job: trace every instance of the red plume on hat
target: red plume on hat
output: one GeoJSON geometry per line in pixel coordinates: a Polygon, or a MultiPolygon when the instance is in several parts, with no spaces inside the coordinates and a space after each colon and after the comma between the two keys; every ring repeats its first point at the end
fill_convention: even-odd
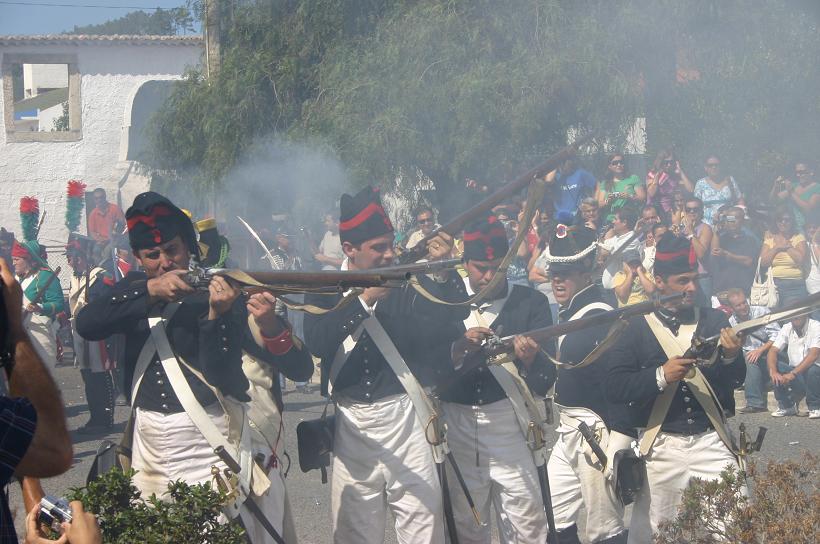
{"type": "Polygon", "coordinates": [[[79,226],[85,197],[85,191],[86,185],[78,180],[69,180],[67,187],[67,205],[65,219],[65,224],[70,232],[76,232],[79,226]]]}
{"type": "Polygon", "coordinates": [[[33,197],[25,196],[20,199],[19,208],[23,233],[23,238],[25,241],[36,240],[38,234],[37,230],[40,212],[39,207],[39,201],[33,197]]]}

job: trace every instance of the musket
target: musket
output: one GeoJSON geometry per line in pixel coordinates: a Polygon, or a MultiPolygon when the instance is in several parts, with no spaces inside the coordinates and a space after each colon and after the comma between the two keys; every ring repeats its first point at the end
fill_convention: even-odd
{"type": "MultiPolygon", "coordinates": [[[[764,315],[758,318],[742,322],[730,329],[739,336],[744,336],[771,323],[789,320],[811,314],[820,304],[820,292],[814,294],[796,301],[775,312],[764,315]]],[[[693,336],[691,345],[683,357],[697,359],[697,365],[708,366],[713,363],[714,350],[719,346],[720,334],[706,338],[702,338],[697,335],[693,336]]]]}
{"type": "Polygon", "coordinates": [[[214,276],[224,277],[239,285],[243,291],[250,293],[263,291],[280,292],[339,292],[354,288],[383,287],[402,287],[412,275],[407,272],[337,271],[307,272],[275,270],[271,271],[247,271],[236,269],[204,268],[192,268],[185,279],[192,286],[198,288],[206,288],[214,276]]]}
{"type": "Polygon", "coordinates": [[[462,264],[462,260],[457,258],[437,261],[428,261],[408,264],[404,264],[388,267],[370,269],[369,272],[405,272],[411,275],[436,273],[448,269],[452,269],[462,264]]]}
{"type": "Polygon", "coordinates": [[[548,158],[542,163],[524,173],[514,180],[506,184],[474,206],[458,215],[447,223],[436,229],[416,244],[413,248],[405,250],[399,257],[401,263],[414,262],[424,257],[427,252],[427,242],[440,233],[445,233],[451,236],[456,236],[468,225],[505,200],[528,186],[533,179],[544,175],[556,169],[566,160],[574,156],[581,145],[589,141],[592,136],[587,136],[579,139],[548,158]]]}
{"type": "MultiPolygon", "coordinates": [[[[521,333],[519,335],[531,338],[538,344],[542,344],[552,339],[571,333],[602,325],[612,324],[619,320],[624,320],[651,313],[661,308],[679,303],[684,297],[683,293],[660,297],[656,297],[651,300],[626,306],[579,319],[568,321],[521,333]]],[[[474,370],[487,364],[488,359],[501,354],[514,352],[513,342],[515,335],[500,337],[490,337],[485,343],[480,350],[466,357],[461,367],[433,388],[436,394],[445,390],[461,379],[465,375],[474,370]]]]}
{"type": "MultiPolygon", "coordinates": [[[[50,286],[56,279],[61,270],[59,265],[55,270],[51,271],[52,275],[47,279],[45,284],[37,291],[34,298],[30,302],[30,304],[38,304],[44,297],[47,291],[50,286]]],[[[32,313],[26,309],[23,314],[24,319],[32,313]]]]}
{"type": "Polygon", "coordinates": [[[240,285],[243,291],[250,292],[268,291],[289,293],[302,292],[341,292],[351,288],[386,287],[403,287],[414,275],[432,273],[453,268],[461,263],[460,259],[445,260],[363,270],[339,270],[312,272],[279,270],[267,271],[247,271],[236,269],[208,268],[192,266],[189,270],[186,280],[189,284],[197,288],[206,288],[214,276],[225,277],[240,285]]]}

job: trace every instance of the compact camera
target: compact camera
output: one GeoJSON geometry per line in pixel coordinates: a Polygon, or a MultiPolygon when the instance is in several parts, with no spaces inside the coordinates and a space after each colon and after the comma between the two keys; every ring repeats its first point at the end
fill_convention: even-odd
{"type": "Polygon", "coordinates": [[[49,527],[55,532],[59,533],[62,529],[61,525],[65,522],[71,523],[72,519],[71,509],[66,498],[58,498],[48,495],[41,499],[40,504],[40,512],[38,518],[38,522],[49,527]]]}

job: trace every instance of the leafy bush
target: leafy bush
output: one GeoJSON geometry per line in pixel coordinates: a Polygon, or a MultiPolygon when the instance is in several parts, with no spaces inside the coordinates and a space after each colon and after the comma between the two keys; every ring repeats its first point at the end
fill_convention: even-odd
{"type": "Polygon", "coordinates": [[[82,501],[86,510],[98,515],[104,543],[109,544],[132,544],[137,542],[147,544],[182,543],[241,544],[245,542],[244,529],[236,523],[221,524],[217,521],[226,498],[224,493],[212,490],[207,484],[189,485],[181,481],[170,482],[168,486],[170,500],[161,500],[152,494],[146,501],[131,481],[134,471],[124,472],[118,469],[113,469],[84,487],[72,489],[67,499],[82,501]]]}
{"type": "Polygon", "coordinates": [[[685,491],[677,518],[661,525],[655,544],[712,544],[720,542],[782,544],[812,543],[820,541],[820,472],[818,465],[819,457],[806,452],[801,460],[769,461],[764,472],[751,462],[746,482],[735,469],[724,470],[719,481],[692,480],[685,491]],[[748,495],[744,495],[744,483],[748,483],[748,495]]]}

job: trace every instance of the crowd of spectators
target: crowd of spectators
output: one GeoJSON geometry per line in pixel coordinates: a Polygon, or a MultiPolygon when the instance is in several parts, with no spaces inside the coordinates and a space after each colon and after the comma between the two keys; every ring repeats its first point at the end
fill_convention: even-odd
{"type": "MultiPolygon", "coordinates": [[[[644,177],[629,171],[624,153],[609,154],[604,170],[597,177],[570,159],[545,177],[547,194],[529,223],[524,223],[525,199],[512,200],[496,206],[493,211],[504,224],[511,242],[525,228],[525,237],[507,271],[509,283],[530,285],[548,297],[554,317],[559,309],[549,281],[548,241],[557,228],[584,225],[599,233],[597,281],[614,307],[646,301],[655,291],[655,241],[667,232],[690,239],[699,271],[699,304],[720,308],[728,314],[733,325],[764,315],[820,290],[820,184],[816,181],[813,165],[805,161],[795,163],[793,181],[782,176],[774,180],[765,206],[748,206],[743,184],[724,171],[717,155],[707,156],[703,164],[704,175],[693,184],[673,152],[661,151],[644,177]],[[778,296],[764,304],[754,297],[753,285],[772,278],[778,296]]],[[[744,387],[746,403],[738,412],[767,412],[767,388],[773,387],[777,404],[772,417],[798,416],[800,403],[804,398],[811,418],[820,420],[820,322],[817,315],[796,318],[782,325],[772,324],[746,337],[743,348],[748,365],[744,387]]],[[[11,379],[11,393],[30,400],[2,398],[0,421],[10,431],[0,448],[5,454],[1,467],[5,484],[13,474],[43,476],[61,472],[70,464],[71,450],[57,387],[36,351],[24,347],[34,345],[11,321],[13,336],[32,362],[17,365],[34,369],[26,381],[11,379]],[[35,449],[51,453],[50,462],[35,461],[24,445],[36,444],[45,420],[53,430],[47,445],[35,449]]],[[[260,233],[270,252],[264,256],[274,268],[293,270],[339,270],[344,261],[336,213],[331,212],[317,218],[322,227],[316,232],[284,222],[260,233]]],[[[89,214],[88,230],[102,257],[112,259],[112,279],[118,281],[130,266],[127,245],[116,243],[125,223],[120,209],[99,189],[93,192],[95,207],[89,214]]],[[[397,238],[400,250],[411,248],[439,227],[434,207],[423,205],[414,212],[414,224],[397,238]]],[[[1,261],[5,302],[21,307],[19,288],[9,266],[1,261]]],[[[13,236],[4,229],[0,233],[0,256],[10,259],[13,236]]],[[[296,336],[301,336],[300,314],[290,316],[296,336]]],[[[300,382],[297,387],[308,393],[310,383],[300,382]]],[[[9,516],[5,503],[0,515],[9,516]]],[[[21,280],[22,268],[15,266],[21,280]]]]}
{"type": "MultiPolygon", "coordinates": [[[[588,226],[599,233],[598,281],[614,307],[645,301],[655,291],[654,266],[654,241],[667,231],[691,240],[700,275],[698,304],[723,309],[737,323],[783,307],[820,289],[820,241],[816,235],[820,221],[820,184],[816,181],[813,165],[804,161],[794,164],[793,181],[781,175],[773,183],[769,201],[748,206],[743,184],[723,169],[719,156],[709,154],[703,162],[703,176],[693,183],[672,150],[661,150],[644,178],[628,171],[625,154],[610,153],[598,178],[571,160],[545,177],[549,192],[529,226],[527,235],[508,271],[510,283],[527,283],[549,297],[554,316],[559,309],[551,292],[546,258],[548,238],[558,224],[588,226]],[[765,283],[771,277],[777,292],[777,304],[751,298],[753,283],[765,283]]],[[[809,417],[820,419],[820,339],[812,336],[820,324],[812,317],[780,327],[775,325],[747,338],[745,347],[749,364],[746,405],[738,410],[744,412],[766,411],[765,390],[771,381],[779,407],[771,414],[776,417],[798,414],[797,405],[805,396],[809,417]]],[[[511,201],[495,207],[494,212],[504,221],[511,241],[522,226],[524,201],[511,201]]]]}

